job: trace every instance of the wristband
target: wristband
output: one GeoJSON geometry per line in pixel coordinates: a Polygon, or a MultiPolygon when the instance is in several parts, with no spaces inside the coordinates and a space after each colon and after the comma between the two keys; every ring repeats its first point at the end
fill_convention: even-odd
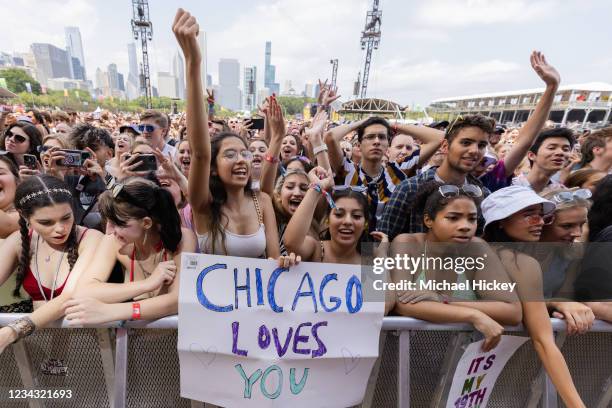
{"type": "Polygon", "coordinates": [[[133,302],[132,305],[132,311],[133,309],[132,316],[132,320],[139,320],[141,316],[141,311],[140,304],[137,302],[133,302]]]}
{"type": "Polygon", "coordinates": [[[264,156],[264,160],[268,161],[269,162],[275,164],[273,163],[278,163],[279,161],[278,157],[275,157],[267,154],[267,155],[264,156]]]}
{"type": "Polygon", "coordinates": [[[329,151],[328,150],[328,148],[326,144],[324,143],[319,146],[313,148],[313,153],[315,156],[319,154],[320,153],[329,151]]]}
{"type": "Polygon", "coordinates": [[[441,294],[442,303],[445,304],[449,304],[449,297],[447,295],[441,294]]]}
{"type": "Polygon", "coordinates": [[[322,189],[320,185],[313,183],[311,183],[308,187],[316,191],[324,196],[329,205],[332,209],[336,208],[335,204],[330,194],[326,191],[322,189]]]}
{"type": "Polygon", "coordinates": [[[15,342],[25,337],[30,335],[34,332],[36,327],[34,323],[31,318],[26,316],[18,319],[14,321],[8,325],[16,334],[17,338],[15,342]]]}

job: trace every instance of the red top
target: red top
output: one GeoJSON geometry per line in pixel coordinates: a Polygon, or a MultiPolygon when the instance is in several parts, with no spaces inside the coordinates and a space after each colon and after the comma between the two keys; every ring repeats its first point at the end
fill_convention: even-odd
{"type": "MultiPolygon", "coordinates": [[[[34,301],[44,301],[46,296],[47,300],[58,297],[62,292],[65,285],[72,271],[71,269],[62,285],[56,288],[54,292],[50,289],[46,287],[41,284],[42,289],[45,297],[43,295],[40,291],[36,278],[28,265],[25,275],[23,283],[23,287],[24,289],[32,299],[34,301]]],[[[80,242],[88,231],[88,229],[85,229],[78,242],[80,242]]],[[[29,234],[29,238],[31,241],[32,234],[31,230],[29,234]]]]}
{"type": "MultiPolygon", "coordinates": [[[[134,270],[135,250],[135,245],[130,258],[130,282],[134,282],[134,270]]],[[[158,254],[161,250],[165,251],[163,253],[163,261],[167,261],[167,254],[163,246],[162,242],[161,241],[155,246],[155,250],[158,254]]]]}

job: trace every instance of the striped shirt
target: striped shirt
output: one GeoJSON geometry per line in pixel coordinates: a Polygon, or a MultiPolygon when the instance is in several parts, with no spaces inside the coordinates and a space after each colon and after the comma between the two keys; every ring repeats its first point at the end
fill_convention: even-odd
{"type": "Polygon", "coordinates": [[[370,212],[368,218],[370,231],[375,231],[377,222],[382,216],[383,210],[385,205],[392,195],[395,189],[402,181],[408,177],[405,172],[414,168],[419,163],[420,155],[420,149],[415,149],[412,154],[397,162],[389,162],[382,169],[381,173],[377,177],[372,177],[365,173],[359,164],[354,163],[346,158],[344,158],[343,167],[336,175],[335,181],[336,185],[365,186],[368,188],[368,193],[370,212]]]}

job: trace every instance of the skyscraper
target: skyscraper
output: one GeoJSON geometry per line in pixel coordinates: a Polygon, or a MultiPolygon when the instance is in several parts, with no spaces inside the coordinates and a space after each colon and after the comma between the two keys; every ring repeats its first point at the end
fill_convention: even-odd
{"type": "Polygon", "coordinates": [[[257,88],[256,83],[257,73],[257,69],[255,65],[251,67],[245,67],[244,69],[243,90],[244,102],[243,106],[244,110],[252,111],[256,108],[256,104],[257,88]]]}
{"type": "Polygon", "coordinates": [[[47,78],[71,78],[71,70],[69,62],[70,60],[67,52],[53,45],[44,43],[34,43],[30,46],[36,62],[37,72],[37,78],[41,85],[47,86],[47,78]]]}
{"type": "Polygon", "coordinates": [[[119,88],[119,83],[117,65],[113,63],[112,63],[108,65],[108,81],[111,92],[114,90],[118,90],[119,88]]]}
{"type": "Polygon", "coordinates": [[[137,99],[140,95],[140,83],[139,78],[138,65],[136,53],[136,47],[135,43],[128,43],[127,46],[128,51],[129,69],[127,80],[127,95],[128,99],[137,99]]]}
{"type": "Polygon", "coordinates": [[[73,78],[76,79],[86,80],[86,76],[85,61],[82,42],[80,31],[78,27],[65,27],[66,45],[66,50],[71,58],[77,58],[80,65],[80,69],[73,64],[73,78]]]}
{"type": "MultiPolygon", "coordinates": [[[[180,51],[177,51],[173,59],[173,74],[177,79],[177,97],[184,100],[186,96],[185,95],[185,77],[184,62],[180,51]]],[[[204,77],[201,81],[205,81],[204,77]]]]}
{"type": "Polygon", "coordinates": [[[280,87],[278,83],[275,83],[275,66],[271,64],[271,41],[266,42],[265,57],[264,86],[270,90],[270,92],[274,93],[279,94],[279,89],[280,87]]]}
{"type": "Polygon", "coordinates": [[[217,98],[220,105],[232,110],[241,110],[241,90],[239,89],[240,75],[240,65],[237,59],[228,59],[222,58],[219,62],[219,94],[217,98]]]}
{"type": "Polygon", "coordinates": [[[178,79],[173,75],[169,72],[158,72],[158,88],[159,96],[165,97],[176,98],[178,91],[178,79]]]}

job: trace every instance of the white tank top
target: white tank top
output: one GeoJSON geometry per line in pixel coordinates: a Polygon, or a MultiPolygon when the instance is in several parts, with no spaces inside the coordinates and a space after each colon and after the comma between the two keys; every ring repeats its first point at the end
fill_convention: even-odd
{"type": "Polygon", "coordinates": [[[212,250],[212,241],[209,237],[209,233],[197,234],[199,248],[202,253],[220,255],[244,257],[257,258],[265,258],[266,248],[266,237],[262,214],[255,191],[252,195],[259,222],[259,229],[253,234],[240,235],[224,229],[221,229],[225,239],[225,249],[222,242],[221,236],[218,236],[214,246],[215,248],[214,253],[212,250]]]}

